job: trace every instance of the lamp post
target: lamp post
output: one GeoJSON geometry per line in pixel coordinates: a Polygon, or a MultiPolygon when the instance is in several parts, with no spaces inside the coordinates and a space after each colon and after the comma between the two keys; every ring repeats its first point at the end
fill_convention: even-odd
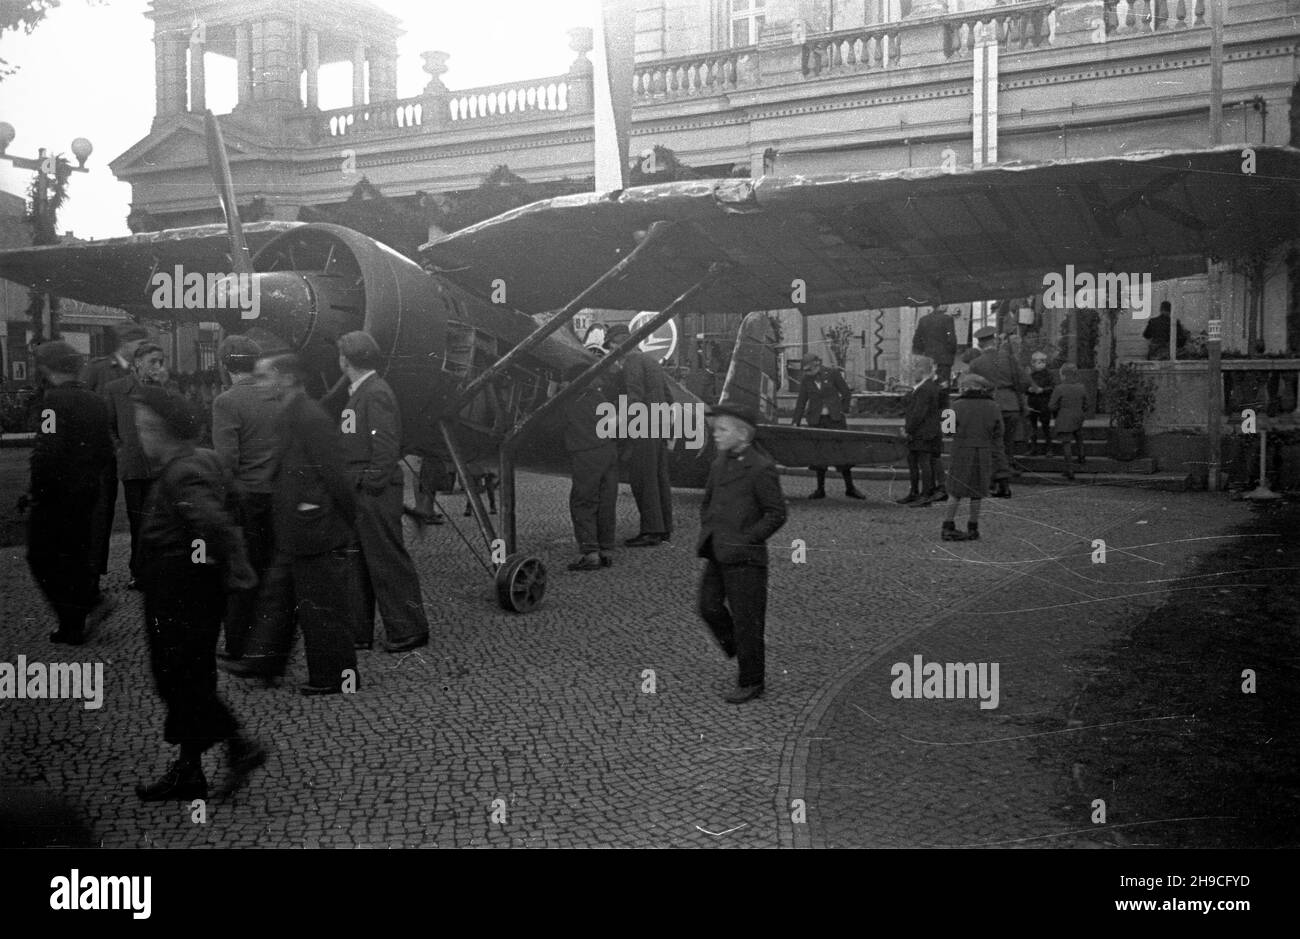
{"type": "MultiPolygon", "coordinates": [[[[47,153],[46,148],[40,148],[35,158],[17,156],[8,153],[7,148],[16,136],[16,129],[8,122],[0,122],[0,156],[21,169],[35,170],[36,176],[33,197],[33,216],[36,221],[36,230],[33,240],[35,245],[57,244],[57,205],[51,206],[50,191],[51,178],[58,186],[64,173],[89,171],[85,164],[93,149],[93,144],[85,137],[76,137],[69,146],[77,160],[77,166],[73,166],[61,157],[47,153]]],[[[41,340],[43,329],[43,311],[33,317],[33,344],[41,340]]],[[[50,338],[58,338],[57,309],[51,297],[50,306],[50,338]]],[[[40,291],[33,293],[33,302],[36,304],[40,291]]]]}

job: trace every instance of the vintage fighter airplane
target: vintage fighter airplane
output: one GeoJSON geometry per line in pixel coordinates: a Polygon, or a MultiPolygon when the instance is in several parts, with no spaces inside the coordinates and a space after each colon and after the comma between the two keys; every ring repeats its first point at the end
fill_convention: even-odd
{"type": "MultiPolygon", "coordinates": [[[[384,374],[400,400],[407,452],[450,461],[466,479],[468,463],[496,457],[501,463],[501,537],[508,555],[494,570],[498,600],[505,609],[526,612],[542,601],[547,573],[540,559],[516,550],[514,467],[563,465],[555,429],[563,403],[669,319],[691,308],[745,313],[722,399],[745,401],[772,415],[776,357],[763,310],[790,309],[794,281],[803,284],[803,314],[1025,295],[1041,289],[1045,271],[1143,271],[1160,280],[1204,271],[1206,259],[1248,256],[1300,235],[1300,150],[1256,147],[1254,173],[1243,173],[1239,147],[969,169],[681,182],[560,198],[520,208],[424,245],[421,266],[360,233],[330,224],[264,223],[241,226],[218,123],[208,116],[209,152],[228,224],[145,234],[93,243],[0,251],[0,277],[69,297],[156,318],[177,316],[209,321],[305,357],[323,390],[339,382],[334,341],[340,334],[364,327],[388,356],[384,374]],[[224,304],[160,310],[151,303],[153,277],[180,264],[186,272],[253,276],[261,299],[255,320],[224,304]],[[603,359],[584,349],[569,324],[584,307],[660,311],[603,359]],[[581,378],[559,391],[561,377],[578,362],[589,366],[581,378]],[[490,301],[503,283],[508,303],[490,301]]],[[[780,464],[892,463],[902,452],[897,437],[769,424],[759,438],[780,464]]],[[[675,448],[674,484],[702,485],[711,451],[675,448]]],[[[470,495],[473,513],[485,543],[497,544],[498,534],[476,493],[470,495]]],[[[677,385],[675,400],[699,400],[677,385]]]]}

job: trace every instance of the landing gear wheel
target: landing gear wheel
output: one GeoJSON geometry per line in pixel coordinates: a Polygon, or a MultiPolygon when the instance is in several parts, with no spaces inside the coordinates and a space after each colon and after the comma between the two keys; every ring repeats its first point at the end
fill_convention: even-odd
{"type": "Polygon", "coordinates": [[[498,602],[503,609],[518,613],[529,613],[541,602],[545,594],[547,578],[545,566],[539,558],[520,554],[509,555],[495,575],[498,602]]]}

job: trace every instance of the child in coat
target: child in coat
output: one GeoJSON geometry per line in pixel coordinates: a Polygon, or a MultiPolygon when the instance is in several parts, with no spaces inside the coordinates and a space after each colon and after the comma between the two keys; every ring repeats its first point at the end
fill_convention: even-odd
{"type": "Polygon", "coordinates": [[[1082,430],[1086,397],[1086,387],[1079,381],[1077,367],[1067,364],[1061,367],[1061,382],[1053,391],[1049,407],[1055,417],[1057,437],[1063,442],[1065,465],[1065,478],[1074,479],[1072,463],[1071,438],[1077,445],[1077,461],[1081,466],[1084,462],[1082,430]]]}
{"type": "Polygon", "coordinates": [[[1002,447],[1003,427],[1001,411],[993,399],[991,383],[977,374],[967,373],[959,383],[960,397],[952,404],[956,417],[956,429],[948,478],[949,503],[947,517],[942,526],[941,537],[944,541],[979,540],[978,521],[982,499],[992,483],[994,455],[1002,447]],[[970,499],[970,514],[966,532],[957,531],[954,523],[962,499],[970,499]]]}
{"type": "Polygon", "coordinates": [[[1031,455],[1050,455],[1052,449],[1050,400],[1056,385],[1056,378],[1048,367],[1048,357],[1046,353],[1039,351],[1031,355],[1031,369],[1029,377],[1029,387],[1027,395],[1029,434],[1032,447],[1031,455]],[[1043,440],[1041,448],[1038,441],[1038,431],[1041,426],[1043,440]]]}
{"type": "Polygon", "coordinates": [[[942,447],[941,412],[946,403],[946,394],[937,381],[937,367],[934,360],[926,356],[916,356],[914,376],[919,380],[906,402],[904,436],[908,443],[909,494],[897,502],[914,507],[925,507],[936,501],[944,501],[940,497],[943,488],[940,476],[942,447]]]}

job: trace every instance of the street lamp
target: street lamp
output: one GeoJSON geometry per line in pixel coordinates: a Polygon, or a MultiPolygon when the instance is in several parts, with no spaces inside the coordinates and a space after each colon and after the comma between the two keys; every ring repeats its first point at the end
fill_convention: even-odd
{"type": "MultiPolygon", "coordinates": [[[[34,170],[37,174],[33,213],[38,223],[34,243],[38,245],[57,243],[57,221],[50,207],[48,189],[51,176],[58,182],[60,170],[59,157],[47,153],[46,148],[40,148],[36,158],[11,155],[6,151],[16,136],[16,129],[7,122],[0,122],[0,156],[9,161],[17,168],[34,170]]],[[[65,160],[62,164],[68,172],[88,172],[86,162],[93,150],[92,142],[84,137],[77,137],[71,143],[71,149],[79,165],[73,166],[65,160]]],[[[39,297],[33,296],[33,343],[41,340],[43,312],[34,310],[39,297]]],[[[51,338],[57,338],[58,332],[55,309],[51,303],[51,338]]]]}

